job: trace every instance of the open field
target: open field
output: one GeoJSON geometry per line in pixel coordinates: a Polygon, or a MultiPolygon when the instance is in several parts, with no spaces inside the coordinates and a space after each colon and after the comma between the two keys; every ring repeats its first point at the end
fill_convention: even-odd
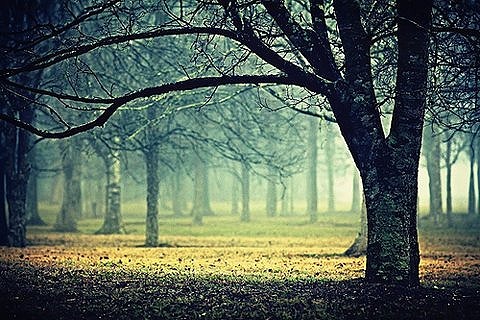
{"type": "MultiPolygon", "coordinates": [[[[24,249],[0,248],[0,310],[7,318],[56,319],[290,319],[368,319],[377,318],[413,319],[480,319],[480,230],[460,227],[455,229],[435,228],[424,222],[420,232],[422,261],[420,267],[422,287],[417,289],[389,288],[364,284],[361,279],[364,274],[365,258],[345,258],[342,254],[355,236],[359,217],[349,213],[321,214],[318,223],[308,224],[305,216],[267,218],[259,214],[253,215],[251,223],[240,223],[237,216],[223,214],[204,218],[204,226],[193,226],[190,217],[175,218],[167,215],[160,216],[161,241],[165,246],[156,248],[144,248],[144,224],[142,215],[126,214],[125,225],[128,234],[107,236],[91,234],[101,226],[102,220],[88,219],[79,221],[80,232],[66,234],[51,232],[51,226],[29,228],[28,238],[31,245],[24,249]]],[[[54,219],[53,211],[46,210],[44,216],[50,224],[54,219]]]]}

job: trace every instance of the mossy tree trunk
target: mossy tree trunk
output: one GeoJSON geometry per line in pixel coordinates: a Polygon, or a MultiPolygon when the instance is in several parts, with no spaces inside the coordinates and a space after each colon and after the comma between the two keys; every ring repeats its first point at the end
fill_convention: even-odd
{"type": "Polygon", "coordinates": [[[429,35],[428,31],[431,24],[432,1],[398,0],[397,5],[399,17],[397,30],[398,56],[395,90],[395,103],[388,137],[385,134],[377,106],[371,71],[370,48],[370,39],[362,24],[360,17],[361,8],[357,1],[339,0],[333,3],[339,31],[345,53],[345,84],[335,84],[336,88],[328,98],[339,127],[361,175],[367,211],[368,237],[366,279],[369,283],[397,284],[409,286],[418,286],[419,249],[418,245],[417,222],[418,169],[424,116],[426,101],[429,35]]]}
{"type": "MultiPolygon", "coordinates": [[[[14,247],[26,247],[26,200],[27,188],[30,171],[30,165],[27,153],[30,145],[30,134],[18,128],[8,125],[3,125],[2,141],[4,156],[4,161],[2,165],[4,168],[2,181],[4,181],[2,197],[6,200],[2,210],[4,213],[2,219],[5,219],[5,225],[2,220],[2,229],[7,228],[7,245],[14,247]]],[[[33,111],[30,109],[19,111],[9,111],[16,112],[21,119],[27,123],[31,123],[33,116],[33,111]]],[[[8,108],[14,110],[18,107],[11,103],[16,103],[15,99],[8,104],[8,108]]]]}

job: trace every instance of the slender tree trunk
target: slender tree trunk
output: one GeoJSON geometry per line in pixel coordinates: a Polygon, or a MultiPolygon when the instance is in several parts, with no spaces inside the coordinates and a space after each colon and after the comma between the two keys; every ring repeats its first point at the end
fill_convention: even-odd
{"type": "Polygon", "coordinates": [[[308,119],[308,135],[307,158],[307,212],[310,218],[310,222],[313,223],[317,221],[318,217],[318,213],[317,178],[317,151],[318,119],[313,117],[308,119]]]}
{"type": "MultiPolygon", "coordinates": [[[[109,154],[104,159],[107,171],[106,174],[107,178],[106,195],[106,208],[103,225],[95,234],[118,234],[126,232],[123,227],[121,212],[121,168],[120,155],[119,151],[114,149],[115,150],[110,150],[109,154]]],[[[119,138],[115,137],[114,139],[118,142],[119,138]]]]}
{"type": "Polygon", "coordinates": [[[333,129],[328,123],[326,126],[326,133],[325,154],[325,158],[327,169],[327,181],[328,185],[327,189],[328,195],[327,206],[328,204],[327,211],[330,212],[335,212],[335,205],[334,182],[334,160],[335,146],[333,129]]]}
{"type": "Polygon", "coordinates": [[[77,231],[77,226],[76,219],[78,216],[76,211],[80,205],[80,199],[75,192],[79,192],[78,177],[75,177],[76,170],[75,169],[75,162],[78,157],[78,151],[72,138],[64,142],[65,147],[62,162],[62,166],[64,178],[64,191],[61,209],[58,215],[54,226],[54,230],[62,232],[73,232],[77,231]]]}
{"type": "Polygon", "coordinates": [[[194,185],[194,195],[192,212],[193,214],[193,223],[199,225],[203,224],[203,216],[213,215],[213,212],[210,206],[208,179],[208,167],[201,159],[197,159],[195,170],[194,185]]]}
{"type": "MultiPolygon", "coordinates": [[[[290,215],[289,212],[289,201],[290,189],[287,185],[288,183],[288,179],[285,183],[281,200],[281,213],[283,216],[287,216],[290,215]]],[[[291,178],[292,177],[288,178],[291,179],[291,178]]]]}
{"type": "Polygon", "coordinates": [[[356,213],[354,212],[358,212],[361,210],[360,195],[360,186],[359,175],[358,171],[354,166],[353,171],[352,194],[352,198],[351,207],[350,211],[356,213]]]}
{"type": "Polygon", "coordinates": [[[290,179],[290,212],[293,216],[294,210],[294,200],[295,202],[294,195],[294,181],[292,176],[290,179]]]}
{"type": "Polygon", "coordinates": [[[446,214],[448,226],[451,227],[453,222],[452,219],[452,197],[451,178],[452,174],[451,151],[451,147],[452,143],[451,139],[447,139],[446,146],[445,154],[446,172],[446,214]]]}
{"type": "Polygon", "coordinates": [[[476,206],[475,185],[474,173],[475,157],[475,153],[473,143],[469,148],[470,171],[469,178],[469,182],[468,203],[468,215],[471,216],[475,215],[476,206]]]}
{"type": "Polygon", "coordinates": [[[241,184],[242,202],[241,221],[246,222],[250,221],[250,209],[249,205],[250,197],[250,176],[248,167],[244,164],[242,162],[241,169],[241,184]]]}
{"type": "Polygon", "coordinates": [[[367,221],[367,215],[366,211],[365,198],[363,197],[362,205],[360,212],[360,230],[352,245],[346,250],[344,254],[348,256],[352,256],[356,257],[364,255],[367,253],[368,228],[367,221]]]}
{"type": "Polygon", "coordinates": [[[240,190],[238,180],[236,175],[232,175],[232,180],[231,178],[232,183],[231,200],[231,214],[235,215],[239,213],[239,188],[240,190]]]}
{"type": "Polygon", "coordinates": [[[147,188],[147,200],[146,227],[146,235],[145,246],[150,247],[156,247],[158,243],[159,232],[158,227],[158,208],[159,188],[158,165],[159,161],[157,148],[152,147],[144,153],[146,166],[147,188]]]}
{"type": "Polygon", "coordinates": [[[477,167],[477,214],[479,214],[480,216],[480,155],[480,137],[477,136],[476,139],[476,143],[477,155],[476,159],[477,167]]]}
{"type": "Polygon", "coordinates": [[[441,155],[439,138],[433,134],[431,127],[426,127],[424,134],[424,151],[427,162],[427,168],[429,179],[429,183],[430,215],[433,219],[435,223],[438,223],[438,218],[442,211],[442,201],[441,184],[440,161],[441,155]]]}
{"type": "Polygon", "coordinates": [[[266,209],[267,215],[268,217],[272,217],[276,216],[277,212],[277,195],[276,186],[275,182],[268,178],[267,182],[267,186],[266,205],[266,209]]]}

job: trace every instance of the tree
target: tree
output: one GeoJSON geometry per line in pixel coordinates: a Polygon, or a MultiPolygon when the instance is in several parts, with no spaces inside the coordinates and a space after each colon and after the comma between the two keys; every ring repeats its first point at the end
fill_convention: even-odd
{"type": "Polygon", "coordinates": [[[317,145],[318,127],[318,119],[311,117],[313,118],[308,119],[308,132],[307,163],[307,185],[306,191],[307,195],[307,213],[310,218],[310,222],[313,223],[318,220],[318,204],[317,183],[318,143],[317,145]]]}
{"type": "Polygon", "coordinates": [[[120,145],[120,137],[115,133],[111,139],[111,146],[100,139],[100,141],[95,140],[90,140],[90,144],[95,150],[104,163],[106,176],[105,207],[104,220],[100,229],[96,231],[96,234],[119,234],[125,232],[123,225],[121,211],[121,169],[120,150],[116,146],[120,145]]]}
{"type": "Polygon", "coordinates": [[[427,126],[424,130],[423,148],[426,161],[427,169],[429,180],[430,216],[432,217],[435,223],[438,223],[438,219],[442,212],[442,196],[440,164],[441,157],[440,138],[439,134],[434,132],[432,126],[427,126]]]}
{"type": "Polygon", "coordinates": [[[325,154],[325,158],[327,169],[327,191],[328,195],[327,200],[327,212],[335,212],[335,203],[334,180],[334,166],[335,144],[335,137],[332,126],[328,122],[325,124],[326,130],[326,134],[325,132],[326,137],[324,150],[325,154]]]}
{"type": "Polygon", "coordinates": [[[60,212],[58,213],[56,221],[54,225],[54,230],[64,232],[73,232],[77,231],[77,225],[76,220],[79,216],[78,211],[81,210],[81,196],[80,181],[81,175],[79,171],[80,153],[76,142],[79,140],[75,137],[68,140],[64,141],[62,148],[63,149],[62,166],[64,177],[64,190],[62,203],[60,212]]]}
{"type": "MultiPolygon", "coordinates": [[[[66,130],[58,131],[38,128],[8,114],[1,114],[0,118],[44,137],[61,138],[103,125],[121,106],[140,98],[148,98],[169,92],[247,83],[260,84],[294,85],[325,97],[361,175],[364,189],[368,224],[368,244],[366,277],[368,282],[397,283],[414,286],[418,284],[418,270],[419,256],[416,223],[417,176],[426,94],[427,62],[432,3],[427,1],[399,0],[395,3],[380,2],[333,1],[311,0],[306,7],[293,6],[291,11],[280,0],[266,0],[250,2],[219,0],[218,3],[202,3],[198,5],[169,7],[165,11],[174,16],[170,23],[146,30],[149,9],[139,12],[127,6],[123,15],[118,15],[119,10],[108,10],[117,4],[108,2],[95,6],[104,16],[110,16],[106,35],[96,34],[95,40],[87,40],[75,32],[75,41],[56,46],[54,52],[45,52],[34,46],[30,51],[34,53],[26,64],[6,66],[0,73],[0,83],[18,91],[28,90],[78,104],[98,104],[106,107],[90,114],[92,119],[82,124],[72,125],[59,124],[66,130]],[[141,39],[161,39],[172,35],[191,40],[198,50],[196,62],[203,65],[196,74],[197,65],[187,70],[187,79],[144,88],[131,92],[119,90],[98,98],[83,95],[79,92],[60,92],[46,83],[40,91],[18,83],[17,75],[49,67],[61,75],[60,64],[111,46],[141,39]],[[396,62],[395,91],[390,129],[387,135],[381,122],[371,70],[380,65],[370,54],[372,48],[390,47],[393,42],[399,50],[396,62]],[[238,44],[229,54],[217,51],[220,36],[238,44]],[[259,67],[249,71],[242,69],[241,63],[247,60],[259,67]],[[127,20],[138,28],[124,28],[123,20],[127,20]],[[304,13],[309,19],[298,19],[296,13],[304,13]],[[397,33],[390,33],[396,22],[397,33]],[[114,35],[109,31],[117,27],[114,35]]],[[[44,43],[55,40],[59,34],[68,37],[64,30],[83,23],[81,12],[68,23],[58,25],[38,41],[44,43]]]]}

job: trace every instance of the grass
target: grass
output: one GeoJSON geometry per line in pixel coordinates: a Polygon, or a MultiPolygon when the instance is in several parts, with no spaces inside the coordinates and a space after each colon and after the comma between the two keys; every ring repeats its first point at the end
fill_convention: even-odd
{"type": "MultiPolygon", "coordinates": [[[[347,213],[320,214],[318,222],[310,224],[306,215],[268,218],[257,208],[250,223],[239,223],[239,216],[229,215],[226,206],[214,216],[205,217],[203,226],[193,226],[190,216],[176,218],[166,212],[160,215],[160,241],[169,246],[144,249],[144,218],[139,206],[128,204],[124,206],[126,235],[93,235],[103,222],[100,218],[79,220],[77,233],[54,233],[51,226],[28,227],[29,248],[0,248],[0,313],[12,318],[43,319],[47,318],[68,319],[102,318],[107,319],[366,319],[377,318],[417,319],[480,318],[480,238],[478,229],[467,228],[461,224],[452,229],[433,227],[429,221],[422,221],[420,240],[422,260],[420,267],[422,287],[417,289],[388,288],[363,284],[365,258],[348,258],[341,254],[355,237],[358,226],[358,215],[347,213]]],[[[56,207],[42,205],[42,217],[51,224],[55,219],[56,207]]]]}

